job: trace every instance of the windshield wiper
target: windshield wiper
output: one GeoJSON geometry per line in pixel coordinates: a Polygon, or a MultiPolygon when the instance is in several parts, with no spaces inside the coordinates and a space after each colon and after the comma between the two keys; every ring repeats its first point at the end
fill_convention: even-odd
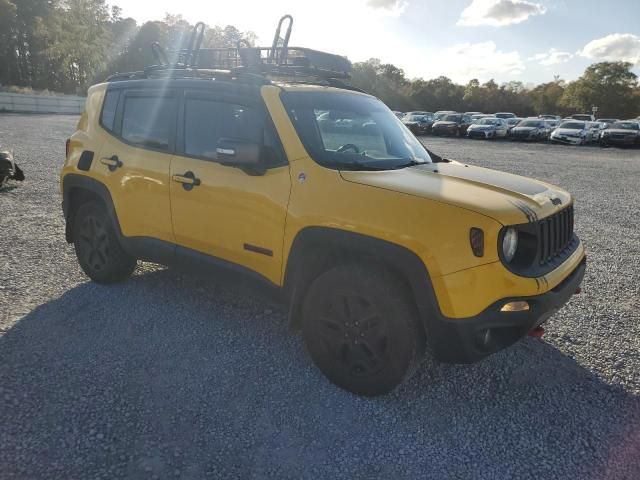
{"type": "Polygon", "coordinates": [[[323,165],[331,168],[335,168],[339,170],[366,171],[376,171],[389,170],[390,168],[386,167],[378,166],[367,163],[354,160],[348,161],[326,161],[322,163],[323,165]]]}
{"type": "Polygon", "coordinates": [[[428,162],[418,161],[413,159],[405,163],[397,165],[394,166],[393,169],[401,169],[414,166],[423,165],[427,163],[428,162]]]}

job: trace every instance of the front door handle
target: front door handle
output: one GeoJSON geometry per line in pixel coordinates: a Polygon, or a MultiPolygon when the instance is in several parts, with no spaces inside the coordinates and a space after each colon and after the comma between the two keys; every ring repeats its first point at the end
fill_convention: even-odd
{"type": "Polygon", "coordinates": [[[123,164],[121,160],[120,161],[117,155],[113,155],[110,157],[104,157],[100,159],[100,162],[108,167],[109,171],[114,171],[118,168],[123,166],[123,164]]]}
{"type": "Polygon", "coordinates": [[[172,176],[172,180],[176,182],[181,183],[184,189],[188,191],[192,190],[195,187],[200,185],[201,183],[200,179],[196,177],[194,173],[189,171],[181,175],[176,174],[172,176]]]}

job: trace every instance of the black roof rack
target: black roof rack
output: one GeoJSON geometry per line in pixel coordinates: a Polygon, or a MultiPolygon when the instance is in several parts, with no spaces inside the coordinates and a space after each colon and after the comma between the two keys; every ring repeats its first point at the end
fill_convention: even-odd
{"type": "Polygon", "coordinates": [[[240,40],[234,48],[201,48],[205,29],[204,23],[200,22],[194,26],[187,48],[167,53],[157,41],[150,46],[158,64],[146,67],[143,71],[112,74],[106,81],[112,81],[152,78],[242,79],[246,81],[261,83],[269,83],[268,77],[311,83],[342,85],[341,89],[351,87],[341,82],[336,83],[339,79],[346,80],[350,78],[351,64],[345,57],[307,48],[288,46],[294,19],[290,14],[280,18],[271,47],[252,47],[246,41],[240,40]],[[288,22],[284,36],[280,37],[284,22],[288,22]],[[172,63],[170,57],[176,59],[172,63]]]}

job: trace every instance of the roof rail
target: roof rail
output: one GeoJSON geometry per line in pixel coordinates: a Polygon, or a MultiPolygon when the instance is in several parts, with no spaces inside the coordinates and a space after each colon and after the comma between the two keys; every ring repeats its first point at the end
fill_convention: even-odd
{"type": "Polygon", "coordinates": [[[109,77],[107,81],[113,81],[129,79],[166,77],[177,78],[241,78],[257,80],[255,76],[261,76],[263,81],[269,81],[264,77],[284,77],[294,79],[305,77],[310,84],[314,77],[321,82],[333,79],[341,79],[345,80],[350,78],[351,64],[345,57],[302,47],[290,47],[289,42],[293,24],[293,16],[285,15],[279,21],[271,47],[252,47],[246,40],[240,40],[235,47],[221,48],[201,48],[204,37],[205,25],[201,21],[195,25],[192,31],[187,48],[167,53],[158,42],[154,42],[151,47],[157,64],[146,67],[142,72],[119,73],[109,77]],[[281,36],[284,22],[289,22],[282,38],[281,36]],[[169,61],[170,56],[176,59],[173,63],[169,61]]]}

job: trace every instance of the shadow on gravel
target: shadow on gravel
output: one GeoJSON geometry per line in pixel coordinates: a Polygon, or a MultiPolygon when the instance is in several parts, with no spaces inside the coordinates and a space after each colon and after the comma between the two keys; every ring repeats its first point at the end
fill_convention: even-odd
{"type": "Polygon", "coordinates": [[[374,399],[358,398],[332,387],[309,362],[298,336],[288,332],[284,313],[260,300],[245,299],[254,292],[224,278],[214,281],[187,279],[170,270],[137,275],[121,285],[106,287],[85,283],[29,313],[0,339],[0,478],[265,478],[570,478],[591,479],[640,478],[640,403],[637,397],[604,383],[578,363],[544,342],[528,340],[475,366],[427,366],[391,396],[374,399]]]}

